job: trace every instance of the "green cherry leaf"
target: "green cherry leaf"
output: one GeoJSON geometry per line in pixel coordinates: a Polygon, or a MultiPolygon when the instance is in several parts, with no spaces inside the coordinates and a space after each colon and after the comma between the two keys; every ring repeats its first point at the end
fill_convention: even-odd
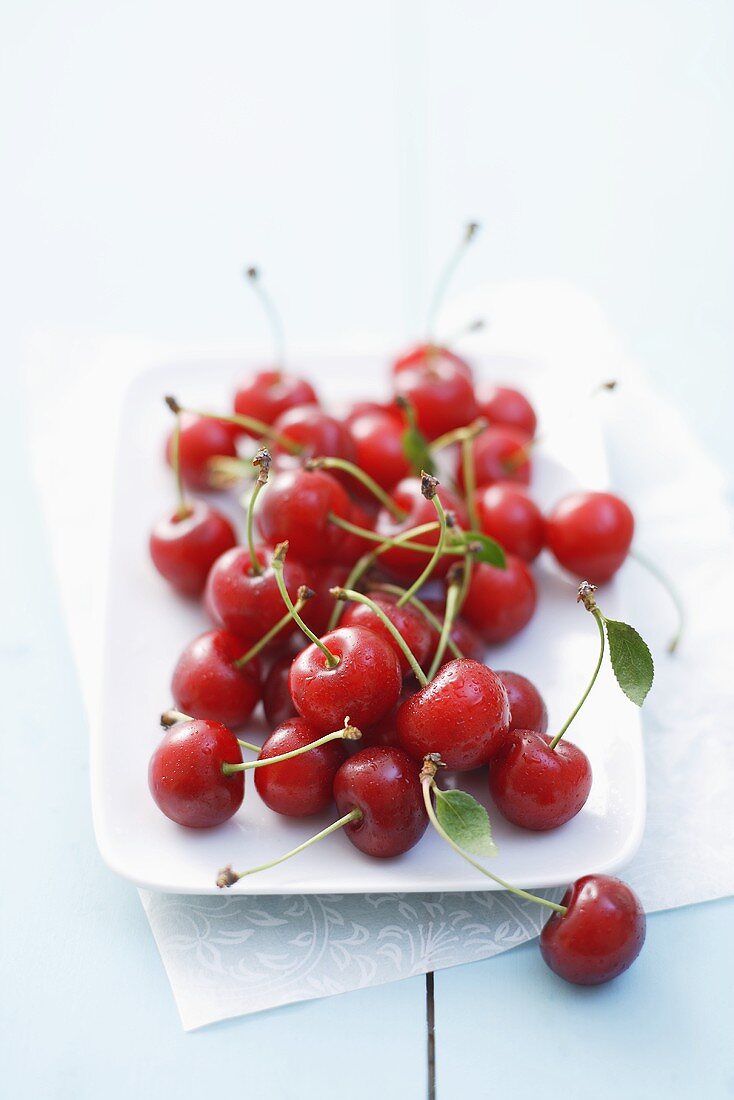
{"type": "Polygon", "coordinates": [[[629,699],[638,706],[642,705],[653,683],[654,671],[653,659],[646,643],[634,628],[623,622],[605,619],[611,662],[615,676],[620,686],[629,699]]]}
{"type": "Polygon", "coordinates": [[[459,790],[442,790],[434,788],[436,800],[436,815],[441,825],[450,838],[461,847],[476,855],[493,856],[497,855],[497,848],[492,837],[490,821],[486,809],[469,794],[459,790]]]}
{"type": "Polygon", "coordinates": [[[426,438],[416,426],[409,426],[403,434],[402,440],[403,452],[411,467],[414,474],[418,475],[423,471],[432,475],[435,468],[426,438]]]}
{"type": "Polygon", "coordinates": [[[464,542],[469,543],[476,543],[481,545],[481,549],[473,555],[476,561],[486,563],[501,569],[506,569],[506,558],[504,550],[497,541],[481,532],[470,530],[464,533],[464,542]]]}

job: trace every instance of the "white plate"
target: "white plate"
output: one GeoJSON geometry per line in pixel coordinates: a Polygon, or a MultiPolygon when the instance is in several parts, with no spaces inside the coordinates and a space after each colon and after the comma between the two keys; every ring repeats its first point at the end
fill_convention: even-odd
{"type": "MultiPolygon", "coordinates": [[[[176,596],[155,572],[148,558],[147,541],[150,525],[173,504],[172,476],[162,457],[164,437],[172,422],[161,397],[168,392],[195,408],[226,409],[236,382],[247,373],[241,363],[218,363],[165,365],[138,378],[127,395],[116,475],[107,615],[103,713],[94,724],[92,743],[93,804],[96,835],[102,855],[112,869],[140,885],[163,892],[214,894],[216,870],[228,863],[242,869],[287,851],[327,824],[331,815],[298,821],[272,814],[259,800],[249,775],[244,805],[233,820],[214,830],[185,830],[166,819],[153,803],[147,788],[147,763],[160,732],[157,716],[170,704],[169,678],[182,646],[209,626],[200,607],[176,596]]],[[[500,853],[490,867],[513,884],[530,887],[565,884],[585,872],[612,872],[629,861],[640,843],[645,815],[644,767],[638,710],[623,697],[607,664],[570,735],[591,758],[595,781],[583,811],[563,828],[541,835],[510,826],[490,804],[484,773],[458,776],[459,784],[487,803],[500,853]]],[[[255,894],[442,891],[494,889],[493,884],[462,861],[429,831],[416,848],[399,859],[380,861],[361,854],[343,836],[334,835],[286,863],[241,882],[236,891],[255,894]]],[[[590,616],[575,603],[575,584],[556,570],[544,553],[534,567],[539,585],[539,611],[529,626],[514,640],[487,653],[488,664],[525,673],[538,685],[548,704],[551,730],[558,727],[573,707],[594,666],[598,634],[590,616]]],[[[534,492],[544,507],[575,486],[599,488],[606,486],[606,462],[591,404],[570,422],[564,408],[567,396],[528,363],[484,362],[483,375],[516,382],[529,392],[540,408],[547,437],[535,458],[534,492]]],[[[300,360],[298,368],[317,380],[322,397],[333,404],[385,388],[385,367],[373,358],[300,360]]],[[[601,605],[608,615],[623,617],[619,580],[605,587],[601,605]]],[[[263,724],[254,720],[245,737],[264,736],[263,724]]]]}

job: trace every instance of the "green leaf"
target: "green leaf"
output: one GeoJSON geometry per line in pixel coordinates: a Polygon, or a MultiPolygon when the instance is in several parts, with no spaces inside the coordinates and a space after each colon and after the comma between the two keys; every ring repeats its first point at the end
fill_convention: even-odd
{"type": "Polygon", "coordinates": [[[464,538],[467,543],[477,543],[481,544],[482,549],[474,554],[475,560],[489,564],[502,569],[506,569],[506,558],[504,550],[497,541],[481,532],[471,530],[464,533],[464,538]]]}
{"type": "Polygon", "coordinates": [[[649,648],[636,630],[627,624],[619,621],[605,619],[611,661],[614,673],[620,686],[629,699],[638,706],[642,705],[653,683],[654,671],[654,664],[649,648]]]}
{"type": "Polygon", "coordinates": [[[402,439],[403,452],[411,467],[414,474],[418,475],[423,471],[430,474],[434,473],[435,466],[425,437],[416,426],[409,426],[404,433],[402,439]]]}
{"type": "Polygon", "coordinates": [[[497,855],[497,848],[493,840],[489,818],[486,809],[469,794],[459,790],[442,790],[434,788],[436,799],[436,815],[443,828],[455,843],[473,854],[488,856],[497,855]]]}

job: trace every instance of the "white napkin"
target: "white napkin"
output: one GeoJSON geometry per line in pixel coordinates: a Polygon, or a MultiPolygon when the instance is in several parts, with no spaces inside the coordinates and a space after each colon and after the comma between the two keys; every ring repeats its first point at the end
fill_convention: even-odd
{"type": "MultiPolygon", "coordinates": [[[[681,417],[650,390],[638,368],[626,361],[597,306],[585,296],[556,282],[482,287],[454,305],[451,324],[482,314],[491,317],[491,335],[474,344],[484,352],[533,358],[555,373],[570,392],[584,395],[595,382],[615,377],[621,384],[613,395],[601,396],[614,486],[631,504],[638,518],[637,545],[673,577],[690,611],[684,640],[675,659],[663,651],[674,621],[667,597],[636,563],[625,566],[635,623],[651,644],[656,658],[656,683],[643,711],[648,774],[648,819],[642,848],[623,876],[639,892],[648,912],[734,894],[734,831],[726,797],[734,779],[730,742],[734,692],[727,662],[734,638],[729,570],[734,554],[734,537],[721,474],[692,437],[681,417]]],[[[140,892],[186,1029],[280,1004],[332,994],[494,955],[537,935],[543,918],[538,908],[501,893],[260,898],[167,896],[140,892]]],[[[121,396],[130,377],[149,364],[173,356],[231,355],[232,348],[184,349],[133,339],[74,340],[46,337],[33,344],[29,373],[32,454],[66,616],[87,706],[93,713],[100,684],[101,599],[78,598],[92,586],[103,593],[109,514],[106,503],[90,513],[86,500],[107,501],[112,477],[114,430],[121,396]],[[74,471],[84,464],[88,493],[85,503],[73,498],[74,471]]],[[[582,398],[574,415],[584,415],[582,398]]]]}

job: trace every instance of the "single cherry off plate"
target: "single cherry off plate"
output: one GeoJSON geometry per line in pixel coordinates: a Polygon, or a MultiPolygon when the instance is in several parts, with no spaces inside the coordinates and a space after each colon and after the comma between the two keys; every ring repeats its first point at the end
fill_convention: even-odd
{"type": "MultiPolygon", "coordinates": [[[[148,794],[146,777],[150,754],[161,735],[155,717],[172,702],[166,693],[172,664],[186,642],[209,627],[197,604],[177,596],[156,573],[147,556],[147,532],[173,499],[171,474],[161,458],[162,440],[172,425],[161,395],[171,391],[194,408],[226,410],[248,370],[259,367],[240,358],[231,362],[171,365],[143,374],[130,390],[121,423],[120,458],[113,496],[113,521],[102,693],[106,705],[93,720],[92,771],[95,827],[101,852],[112,868],[141,885],[164,892],[216,894],[215,871],[229,861],[241,866],[275,858],[336,819],[336,808],[302,821],[279,817],[263,806],[249,775],[243,807],[230,821],[212,830],[183,830],[161,814],[148,794]]],[[[486,771],[442,775],[442,785],[456,784],[487,803],[501,854],[491,867],[513,883],[530,888],[571,882],[589,870],[614,874],[633,856],[644,823],[644,773],[637,709],[623,698],[609,670],[602,676],[570,736],[590,757],[595,782],[587,805],[575,819],[553,833],[530,833],[507,824],[488,800],[486,771]]],[[[372,860],[338,834],[268,872],[241,880],[234,892],[254,894],[442,891],[492,889],[492,883],[460,861],[430,830],[412,850],[395,859],[372,860]]],[[[538,685],[548,706],[550,731],[564,721],[592,669],[597,645],[594,625],[574,601],[574,585],[543,552],[535,564],[541,609],[527,628],[510,642],[492,647],[487,656],[493,667],[521,672],[538,685]]],[[[579,487],[605,489],[609,482],[592,404],[587,416],[543,444],[534,457],[534,492],[544,509],[579,487]]],[[[380,358],[294,357],[289,369],[318,383],[318,389],[335,405],[375,395],[373,380],[385,379],[395,351],[380,358]]],[[[526,389],[546,424],[569,421],[553,379],[539,385],[538,372],[514,362],[511,375],[474,360],[475,374],[526,389]]],[[[604,589],[604,610],[612,617],[625,618],[624,571],[604,589]]],[[[238,519],[237,497],[219,493],[208,498],[213,505],[238,519]]],[[[260,744],[267,732],[257,716],[239,735],[260,744]]]]}

